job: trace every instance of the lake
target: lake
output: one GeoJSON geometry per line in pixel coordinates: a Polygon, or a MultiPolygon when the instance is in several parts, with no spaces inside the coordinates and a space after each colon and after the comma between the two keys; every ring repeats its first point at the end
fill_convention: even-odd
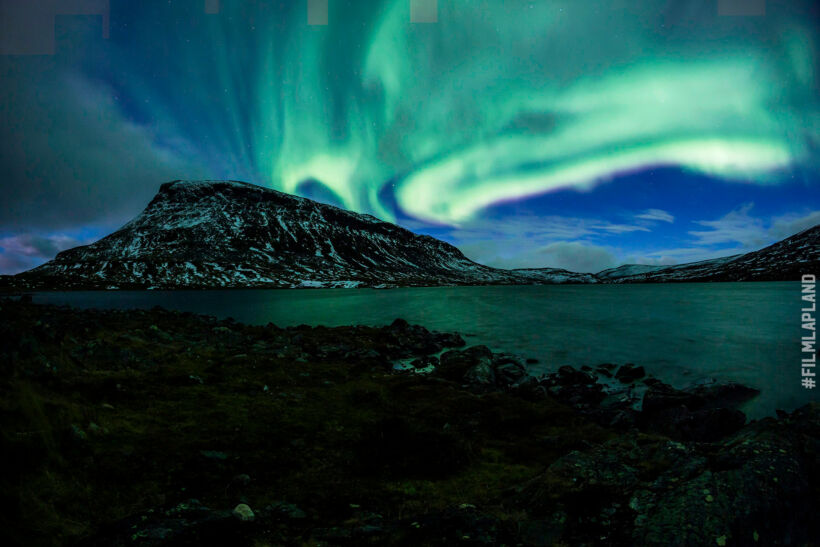
{"type": "Polygon", "coordinates": [[[433,330],[458,331],[470,345],[485,344],[497,351],[507,351],[540,360],[534,371],[553,370],[566,363],[574,366],[632,362],[644,366],[650,374],[679,387],[708,378],[736,381],[760,389],[762,395],[742,408],[752,417],[773,415],[776,409],[791,410],[818,397],[815,392],[800,387],[800,283],[790,282],[621,285],[567,285],[410,288],[382,290],[352,289],[173,291],[48,292],[34,294],[34,302],[105,308],[150,308],[155,306],[225,317],[252,324],[299,325],[384,325],[399,317],[433,330]]]}

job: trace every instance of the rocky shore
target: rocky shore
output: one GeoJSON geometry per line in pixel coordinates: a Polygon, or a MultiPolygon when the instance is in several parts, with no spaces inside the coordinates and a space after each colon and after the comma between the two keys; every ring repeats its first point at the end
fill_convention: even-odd
{"type": "Polygon", "coordinates": [[[673,388],[635,364],[597,364],[579,369],[565,366],[539,378],[528,373],[528,359],[466,344],[458,334],[433,332],[399,319],[388,327],[299,327],[255,326],[167,310],[100,311],[44,306],[9,298],[0,300],[0,402],[2,409],[2,531],[12,545],[454,545],[809,545],[818,538],[820,404],[749,423],[737,407],[757,392],[739,384],[706,383],[684,390],[673,388]]]}

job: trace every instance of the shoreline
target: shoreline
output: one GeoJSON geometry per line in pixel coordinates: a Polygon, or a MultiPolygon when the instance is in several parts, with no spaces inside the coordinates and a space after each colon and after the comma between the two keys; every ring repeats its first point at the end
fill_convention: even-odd
{"type": "Polygon", "coordinates": [[[704,285],[750,283],[788,283],[801,284],[800,280],[784,279],[754,279],[750,280],[668,280],[664,281],[598,282],[525,283],[452,284],[418,285],[389,285],[385,286],[373,285],[341,286],[216,286],[190,287],[186,286],[170,287],[147,287],[141,286],[109,288],[96,286],[51,288],[41,288],[23,287],[0,284],[0,297],[17,296],[25,294],[68,292],[135,292],[172,291],[176,292],[187,291],[195,292],[224,291],[279,290],[384,290],[422,288],[498,287],[588,286],[645,286],[668,285],[704,285]]]}
{"type": "Polygon", "coordinates": [[[738,384],[716,384],[690,390],[675,389],[634,366],[565,367],[536,379],[518,358],[477,345],[466,349],[459,334],[432,332],[399,319],[386,327],[299,327],[253,326],[190,313],[161,310],[84,310],[1,299],[3,356],[4,452],[12,454],[18,481],[4,475],[4,490],[17,498],[18,514],[5,516],[3,526],[23,543],[39,544],[57,536],[91,545],[172,544],[215,537],[288,544],[309,541],[324,544],[432,544],[447,540],[533,545],[596,542],[665,544],[682,534],[692,543],[747,542],[760,517],[784,506],[764,529],[754,530],[762,543],[780,542],[797,528],[811,538],[818,526],[805,517],[817,501],[816,450],[820,421],[820,405],[815,403],[779,417],[749,422],[735,407],[754,393],[738,384]],[[242,520],[231,512],[246,503],[254,520],[242,520]],[[393,370],[398,360],[413,362],[413,372],[393,370]],[[741,503],[751,512],[728,511],[741,503]]]}

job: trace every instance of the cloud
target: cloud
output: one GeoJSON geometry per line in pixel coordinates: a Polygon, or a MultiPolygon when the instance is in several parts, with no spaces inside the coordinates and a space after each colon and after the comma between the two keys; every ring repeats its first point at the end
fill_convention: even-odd
{"type": "Polygon", "coordinates": [[[37,261],[33,261],[24,256],[16,255],[7,255],[1,252],[0,253],[0,275],[10,275],[22,272],[37,266],[38,265],[37,261]]]}
{"type": "MultiPolygon", "coordinates": [[[[557,267],[582,272],[594,272],[624,264],[674,265],[735,255],[757,250],[805,229],[820,224],[820,211],[807,211],[763,218],[752,215],[753,203],[746,203],[717,219],[692,221],[704,229],[688,231],[692,239],[680,241],[681,246],[667,248],[623,249],[624,240],[618,240],[618,246],[600,245],[601,239],[638,231],[650,231],[648,227],[575,217],[531,216],[478,220],[444,235],[470,258],[478,262],[499,268],[526,268],[557,267]]],[[[666,217],[674,219],[673,215],[658,209],[651,209],[632,216],[647,222],[650,215],[657,221],[667,222],[666,217]]]]}
{"type": "Polygon", "coordinates": [[[466,256],[480,263],[499,268],[561,268],[578,272],[596,272],[620,264],[612,250],[606,247],[579,241],[561,241],[539,246],[524,238],[512,238],[503,240],[486,239],[458,246],[466,256]]]}
{"type": "Polygon", "coordinates": [[[820,211],[814,211],[804,215],[795,214],[789,215],[785,215],[774,220],[769,230],[770,235],[778,239],[783,239],[807,229],[820,224],[820,211]]]}
{"type": "Polygon", "coordinates": [[[35,267],[53,258],[60,251],[90,242],[90,239],[81,239],[65,234],[40,235],[26,234],[8,236],[0,238],[0,274],[15,274],[35,267]]]}
{"type": "Polygon", "coordinates": [[[659,265],[673,265],[712,259],[755,251],[809,228],[820,224],[820,211],[793,213],[765,218],[751,215],[754,204],[746,203],[715,220],[698,220],[693,223],[710,229],[689,231],[690,235],[694,236],[693,247],[682,247],[643,252],[626,258],[625,263],[659,265]]]}
{"type": "Polygon", "coordinates": [[[0,209],[0,230],[15,232],[70,229],[89,224],[106,224],[113,228],[129,219],[146,205],[162,182],[179,178],[207,178],[208,174],[194,161],[184,142],[159,144],[154,126],[132,122],[127,119],[112,90],[37,59],[0,57],[0,68],[6,80],[0,89],[0,169],[3,173],[2,200],[4,204],[0,209]]]}
{"type": "Polygon", "coordinates": [[[538,249],[534,254],[543,267],[549,267],[560,268],[576,272],[594,273],[617,266],[619,262],[613,253],[605,247],[590,245],[579,242],[556,242],[538,249]]]}
{"type": "Polygon", "coordinates": [[[599,266],[603,269],[610,267],[617,261],[612,250],[593,241],[634,232],[652,232],[648,226],[610,222],[606,220],[578,217],[550,215],[522,215],[514,217],[475,219],[456,229],[433,233],[437,237],[442,237],[454,243],[466,256],[480,263],[501,268],[535,268],[546,267],[567,268],[582,268],[574,271],[590,271],[599,266]]]}
{"type": "Polygon", "coordinates": [[[689,263],[740,254],[748,251],[741,248],[732,248],[716,250],[703,248],[685,248],[673,248],[647,252],[643,254],[626,257],[622,262],[623,264],[668,265],[673,265],[689,263]]]}
{"type": "Polygon", "coordinates": [[[609,235],[640,231],[647,232],[652,231],[644,226],[612,223],[607,221],[578,217],[522,215],[523,216],[500,218],[479,218],[464,224],[460,227],[449,232],[453,238],[462,241],[495,237],[526,237],[537,243],[544,244],[560,240],[574,240],[586,237],[598,236],[605,237],[609,235]]]}
{"type": "Polygon", "coordinates": [[[617,234],[624,233],[639,231],[649,232],[652,231],[648,228],[643,226],[628,225],[610,224],[604,224],[606,225],[594,226],[594,230],[595,229],[617,234]]]}
{"type": "Polygon", "coordinates": [[[759,247],[769,243],[770,237],[762,219],[753,217],[748,213],[753,207],[753,203],[747,203],[716,220],[705,220],[693,221],[699,225],[709,228],[709,230],[693,231],[688,233],[696,238],[696,243],[700,245],[711,245],[733,243],[739,243],[745,247],[759,247]]]}
{"type": "Polygon", "coordinates": [[[674,221],[674,216],[667,212],[663,210],[659,209],[648,209],[642,213],[635,216],[636,219],[640,219],[654,221],[660,221],[664,222],[673,223],[674,221]]]}
{"type": "Polygon", "coordinates": [[[814,211],[807,213],[794,213],[773,217],[767,219],[751,216],[750,211],[754,208],[754,203],[747,203],[716,220],[703,220],[695,221],[696,224],[709,228],[709,230],[695,230],[688,233],[696,238],[696,244],[701,245],[739,244],[739,249],[745,251],[756,250],[797,233],[820,223],[820,211],[814,211]]]}

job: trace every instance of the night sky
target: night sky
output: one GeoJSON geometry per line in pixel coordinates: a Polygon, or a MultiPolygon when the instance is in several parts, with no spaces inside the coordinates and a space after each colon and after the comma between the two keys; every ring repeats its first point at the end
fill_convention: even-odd
{"type": "Polygon", "coordinates": [[[0,274],[22,271],[52,258],[59,250],[95,240],[121,226],[144,207],[164,180],[202,178],[243,180],[364,212],[455,243],[473,260],[500,267],[558,267],[592,272],[624,263],[679,263],[754,250],[820,222],[820,78],[818,74],[818,10],[812,1],[716,0],[399,0],[330,0],[326,26],[308,23],[322,21],[321,1],[162,0],[152,1],[106,1],[69,0],[81,8],[48,14],[56,0],[36,2],[22,15],[0,0],[5,36],[0,43],[0,167],[3,177],[0,207],[0,274]],[[52,38],[54,54],[32,55],[32,40],[52,38]],[[17,37],[10,35],[39,17],[55,21],[17,37]]]}

